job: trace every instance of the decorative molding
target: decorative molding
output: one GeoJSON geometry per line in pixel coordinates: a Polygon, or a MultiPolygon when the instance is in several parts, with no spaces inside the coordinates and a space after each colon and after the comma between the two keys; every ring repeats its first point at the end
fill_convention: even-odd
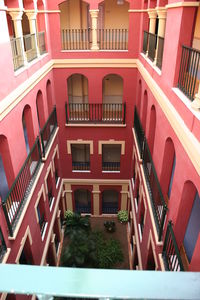
{"type": "Polygon", "coordinates": [[[93,140],[85,140],[79,139],[77,140],[68,140],[67,143],[67,153],[70,154],[71,154],[71,145],[74,144],[86,144],[90,146],[90,155],[94,154],[93,153],[93,140]]]}
{"type": "Polygon", "coordinates": [[[28,237],[30,245],[32,245],[32,238],[29,226],[27,226],[27,228],[23,237],[21,241],[20,246],[15,262],[17,264],[19,264],[19,260],[23,249],[26,241],[28,237]]]}
{"type": "Polygon", "coordinates": [[[147,14],[148,10],[146,9],[129,9],[128,12],[131,13],[141,13],[146,12],[147,14]]]}
{"type": "Polygon", "coordinates": [[[41,199],[42,194],[43,195],[43,199],[44,203],[46,200],[46,196],[45,191],[44,184],[42,184],[40,191],[39,191],[37,199],[34,206],[35,210],[35,214],[37,223],[39,223],[38,213],[37,211],[37,207],[41,199]]]}
{"type": "Polygon", "coordinates": [[[37,13],[61,13],[61,11],[59,10],[38,10],[37,13]]]}
{"type": "Polygon", "coordinates": [[[121,155],[125,155],[125,141],[119,141],[117,140],[111,139],[109,140],[102,140],[98,141],[98,154],[101,155],[102,155],[102,145],[121,145],[121,155]]]}
{"type": "Polygon", "coordinates": [[[170,4],[169,4],[165,6],[167,9],[175,8],[186,7],[196,7],[200,6],[200,3],[198,2],[178,2],[170,4]]]}

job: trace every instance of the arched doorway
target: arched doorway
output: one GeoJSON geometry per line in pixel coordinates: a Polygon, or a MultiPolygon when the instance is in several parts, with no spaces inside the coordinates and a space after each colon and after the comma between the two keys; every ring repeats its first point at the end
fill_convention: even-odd
{"type": "Polygon", "coordinates": [[[91,213],[91,192],[87,189],[78,189],[74,191],[75,210],[75,212],[82,213],[91,213]]]}

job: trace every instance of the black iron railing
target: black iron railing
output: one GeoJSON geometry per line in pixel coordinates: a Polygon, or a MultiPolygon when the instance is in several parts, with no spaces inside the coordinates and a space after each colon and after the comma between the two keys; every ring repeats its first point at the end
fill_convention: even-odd
{"type": "Polygon", "coordinates": [[[88,202],[88,205],[82,205],[78,203],[76,203],[75,206],[75,211],[78,213],[91,213],[91,206],[88,202]]]}
{"type": "Polygon", "coordinates": [[[102,165],[102,171],[120,171],[120,162],[104,162],[103,160],[102,165]]]}
{"type": "Polygon", "coordinates": [[[128,29],[99,29],[98,31],[98,35],[99,49],[104,50],[127,50],[128,48],[128,29]]]}
{"type": "Polygon", "coordinates": [[[28,63],[29,62],[36,58],[37,57],[36,42],[36,35],[34,34],[28,34],[23,36],[24,42],[24,46],[27,58],[28,63]]]}
{"type": "Polygon", "coordinates": [[[90,162],[78,162],[72,161],[72,170],[78,170],[82,171],[87,170],[85,171],[90,170],[90,162]]]}
{"type": "Polygon", "coordinates": [[[53,194],[52,188],[48,190],[48,200],[49,206],[50,208],[53,201],[53,197],[54,199],[53,194]]]}
{"type": "Polygon", "coordinates": [[[27,198],[30,192],[31,187],[32,187],[38,170],[41,163],[41,152],[39,139],[38,136],[30,152],[21,169],[8,193],[7,197],[3,201],[3,209],[7,223],[10,235],[13,236],[13,231],[15,228],[20,216],[27,198]]]}
{"type": "Polygon", "coordinates": [[[178,82],[178,88],[191,100],[195,99],[194,98],[196,92],[197,94],[200,78],[200,51],[183,45],[182,48],[182,53],[180,66],[178,82]]]}
{"type": "Polygon", "coordinates": [[[64,29],[61,31],[62,41],[62,49],[65,50],[86,50],[90,49],[90,45],[91,37],[90,38],[91,33],[90,29],[64,29]]]}
{"type": "Polygon", "coordinates": [[[6,243],[5,242],[1,228],[0,229],[0,262],[2,262],[3,257],[7,250],[6,243]]]}
{"type": "Polygon", "coordinates": [[[114,123],[125,124],[126,110],[126,103],[95,103],[67,103],[65,104],[66,112],[66,122],[69,123],[114,123]]]}
{"type": "Polygon", "coordinates": [[[118,203],[116,202],[109,202],[102,200],[102,213],[105,214],[117,214],[118,210],[118,203]]]}
{"type": "Polygon", "coordinates": [[[157,35],[155,34],[149,33],[149,37],[148,50],[148,56],[153,62],[155,58],[156,45],[157,43],[157,35]]]}
{"type": "Polygon", "coordinates": [[[45,32],[38,32],[38,44],[40,55],[44,54],[45,52],[46,54],[46,50],[45,37],[45,32]]]}
{"type": "Polygon", "coordinates": [[[54,107],[54,108],[46,122],[44,126],[40,132],[42,148],[43,155],[44,157],[48,148],[52,137],[57,127],[57,122],[56,107],[54,107]]]}
{"type": "Polygon", "coordinates": [[[156,64],[159,69],[162,69],[162,61],[163,57],[164,43],[164,38],[158,36],[157,39],[157,59],[156,64]]]}
{"type": "Polygon", "coordinates": [[[24,59],[22,45],[22,38],[14,38],[10,40],[11,44],[12,54],[13,59],[14,71],[15,71],[21,67],[24,66],[24,59]]]}
{"type": "Polygon", "coordinates": [[[142,157],[142,153],[144,145],[144,135],[145,137],[144,133],[140,120],[139,115],[138,115],[136,106],[135,105],[134,116],[134,127],[137,140],[138,144],[139,151],[140,153],[140,157],[142,157]]]}
{"type": "Polygon", "coordinates": [[[142,51],[145,55],[148,49],[148,44],[149,36],[149,32],[145,31],[144,30],[143,39],[143,47],[142,51]]]}
{"type": "Polygon", "coordinates": [[[165,267],[167,271],[184,271],[184,267],[182,261],[178,247],[175,237],[174,232],[172,227],[172,223],[173,222],[169,221],[166,232],[165,239],[163,247],[162,256],[164,261],[165,267]]]}
{"type": "Polygon", "coordinates": [[[156,226],[158,234],[158,237],[159,241],[162,239],[163,229],[166,217],[167,207],[162,192],[155,168],[151,155],[147,142],[146,137],[144,140],[144,147],[142,156],[143,162],[144,172],[147,184],[149,194],[151,202],[156,226]]]}

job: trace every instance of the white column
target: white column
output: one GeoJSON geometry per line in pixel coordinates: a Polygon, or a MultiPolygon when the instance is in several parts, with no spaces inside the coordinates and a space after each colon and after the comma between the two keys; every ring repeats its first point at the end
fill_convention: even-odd
{"type": "MultiPolygon", "coordinates": [[[[148,9],[149,21],[149,33],[155,34],[156,23],[157,13],[155,9],[148,9]]],[[[147,57],[148,55],[149,45],[149,41],[148,43],[146,55],[147,57]]]]}
{"type": "Polygon", "coordinates": [[[8,11],[12,19],[14,27],[15,35],[16,38],[21,38],[21,47],[24,59],[24,65],[27,65],[27,58],[25,52],[23,40],[23,36],[22,23],[22,19],[23,11],[17,10],[15,11],[8,11]]]}
{"type": "MultiPolygon", "coordinates": [[[[165,33],[166,19],[167,13],[167,9],[164,7],[160,7],[156,8],[156,9],[159,21],[158,24],[158,35],[159,37],[163,37],[164,38],[165,33]]],[[[156,53],[155,56],[154,63],[156,66],[157,61],[157,57],[159,44],[159,38],[157,41],[156,53]]]]}
{"type": "Polygon", "coordinates": [[[37,56],[40,56],[40,53],[38,45],[37,32],[36,22],[37,12],[33,11],[27,11],[25,12],[29,20],[30,32],[31,34],[35,34],[35,40],[36,46],[37,56]]]}
{"type": "Polygon", "coordinates": [[[90,10],[90,13],[92,21],[92,45],[91,50],[95,51],[99,50],[99,48],[97,42],[97,24],[98,14],[99,10],[97,9],[95,10],[90,10]]]}

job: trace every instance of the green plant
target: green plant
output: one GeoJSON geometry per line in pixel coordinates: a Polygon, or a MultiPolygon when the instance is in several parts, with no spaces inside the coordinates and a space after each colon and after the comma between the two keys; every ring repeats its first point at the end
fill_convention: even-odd
{"type": "Polygon", "coordinates": [[[74,214],[74,212],[70,210],[66,210],[64,214],[65,220],[72,218],[74,214]]]}
{"type": "Polygon", "coordinates": [[[110,233],[115,232],[116,228],[115,226],[115,222],[113,221],[105,221],[104,224],[105,229],[106,227],[107,232],[112,232],[110,233]]]}
{"type": "Polygon", "coordinates": [[[76,235],[77,232],[82,232],[84,231],[89,232],[91,228],[90,225],[90,218],[88,215],[83,217],[80,214],[74,213],[73,214],[71,217],[66,218],[66,222],[65,235],[71,235],[69,236],[76,235]]]}
{"type": "Polygon", "coordinates": [[[118,219],[120,222],[124,223],[128,222],[128,211],[126,210],[120,210],[117,215],[118,219]]]}
{"type": "Polygon", "coordinates": [[[108,269],[113,267],[116,263],[123,262],[123,255],[119,241],[112,239],[106,241],[101,249],[98,249],[98,267],[100,268],[104,268],[108,269]]]}

